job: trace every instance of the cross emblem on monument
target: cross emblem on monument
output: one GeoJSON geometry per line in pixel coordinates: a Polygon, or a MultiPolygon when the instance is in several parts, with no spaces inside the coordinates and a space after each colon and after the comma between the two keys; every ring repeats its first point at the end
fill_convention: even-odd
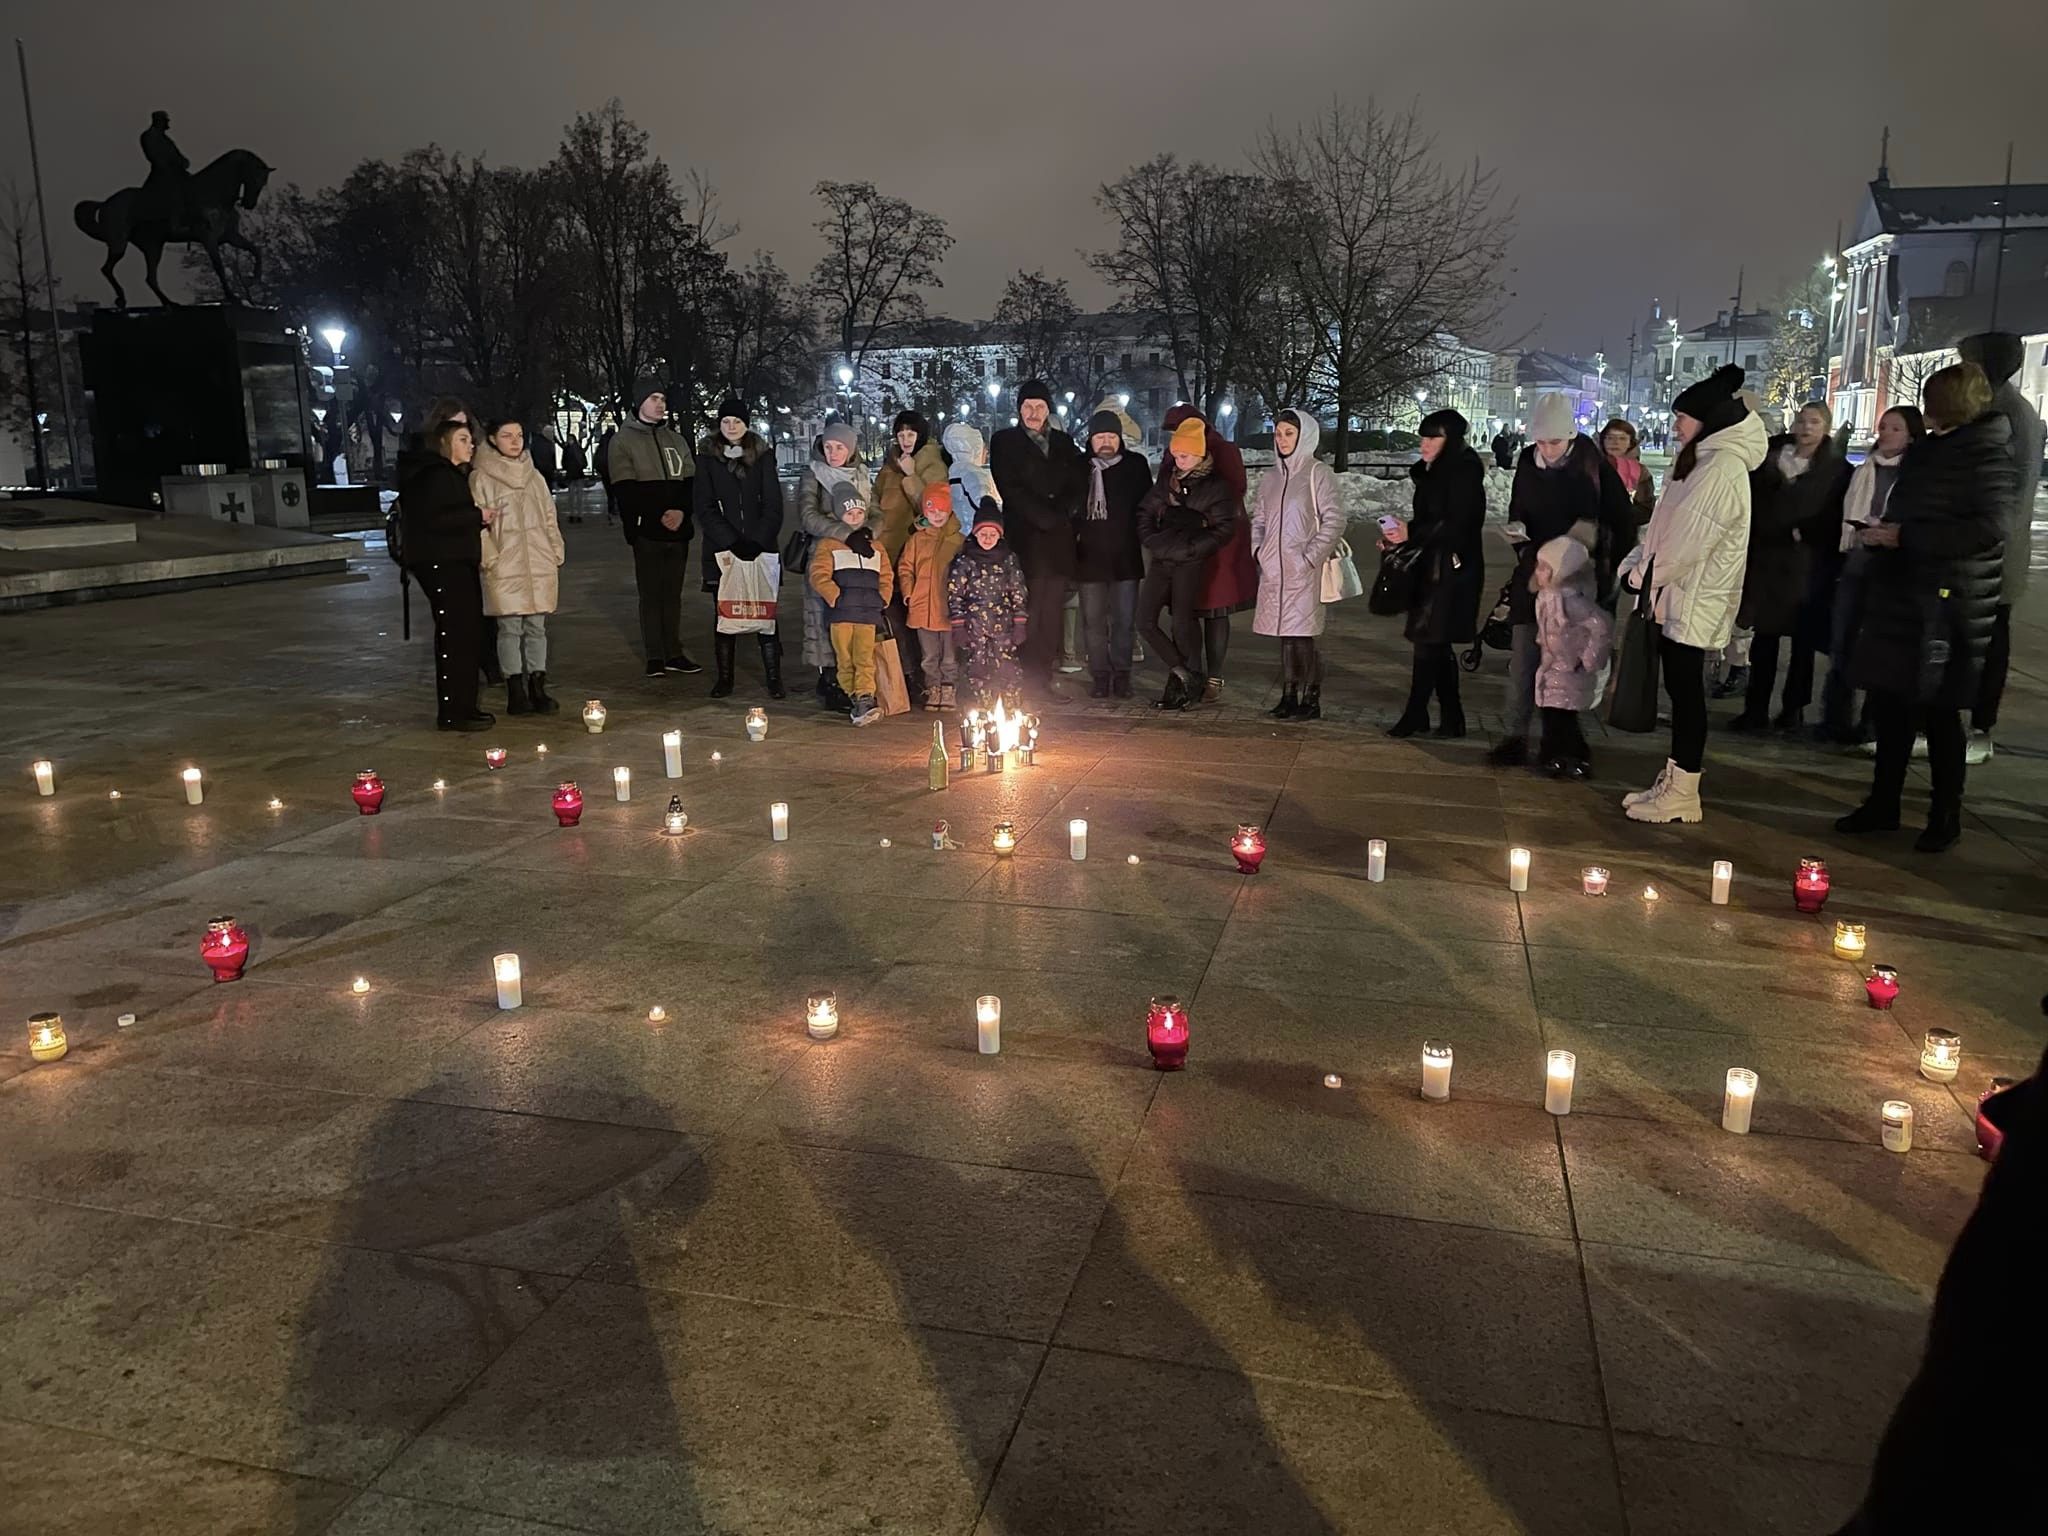
{"type": "Polygon", "coordinates": [[[299,483],[295,480],[289,480],[284,483],[281,493],[281,499],[286,507],[295,507],[299,504],[300,496],[299,483]]]}
{"type": "Polygon", "coordinates": [[[247,510],[240,500],[238,492],[230,492],[221,504],[221,510],[231,523],[239,523],[241,514],[247,510]]]}

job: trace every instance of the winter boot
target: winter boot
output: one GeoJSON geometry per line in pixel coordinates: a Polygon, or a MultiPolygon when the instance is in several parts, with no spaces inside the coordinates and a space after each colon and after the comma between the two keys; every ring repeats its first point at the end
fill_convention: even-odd
{"type": "Polygon", "coordinates": [[[505,678],[507,698],[507,714],[511,716],[524,715],[535,712],[528,689],[528,680],[526,674],[512,674],[505,678]]]}
{"type": "Polygon", "coordinates": [[[1699,823],[1704,817],[1699,795],[1700,773],[1686,771],[1671,763],[1658,790],[1649,797],[1627,807],[1625,813],[1629,819],[1647,823],[1699,823]]]}
{"type": "Polygon", "coordinates": [[[1751,670],[1748,665],[1732,666],[1711,689],[1711,698],[1722,699],[1747,693],[1751,670]]]}
{"type": "Polygon", "coordinates": [[[764,633],[758,637],[765,682],[768,695],[771,699],[780,700],[787,697],[781,674],[782,646],[778,636],[764,633]]]}
{"type": "Polygon", "coordinates": [[[1299,690],[1297,685],[1289,683],[1286,687],[1280,701],[1269,713],[1274,718],[1284,720],[1296,718],[1300,708],[1299,690]]]}
{"type": "Polygon", "coordinates": [[[1967,766],[1977,766],[1989,761],[1994,753],[1994,743],[1990,731],[1971,731],[1966,742],[1965,762],[1967,766]]]}
{"type": "Polygon", "coordinates": [[[1111,691],[1111,679],[1108,673],[1096,673],[1093,678],[1090,697],[1096,699],[1109,698],[1111,691]]]}
{"type": "Polygon", "coordinates": [[[1961,832],[1960,811],[1958,806],[1944,807],[1938,803],[1930,807],[1928,825],[1916,839],[1914,845],[1916,851],[1927,853],[1945,852],[1959,841],[1961,832]]]}
{"type": "Polygon", "coordinates": [[[527,675],[531,704],[535,713],[544,714],[554,714],[559,712],[560,706],[559,702],[547,693],[545,687],[546,675],[544,671],[537,670],[527,675]]]}
{"type": "Polygon", "coordinates": [[[824,708],[837,712],[848,712],[852,706],[852,700],[839,685],[836,665],[821,668],[817,689],[820,702],[824,708]]]}
{"type": "Polygon", "coordinates": [[[1170,672],[1161,697],[1154,704],[1155,709],[1172,712],[1186,711],[1193,702],[1187,682],[1181,670],[1176,669],[1170,672]]]}
{"type": "Polygon", "coordinates": [[[1219,704],[1225,688],[1225,680],[1220,677],[1207,677],[1199,701],[1204,704],[1219,704]]]}
{"type": "Polygon", "coordinates": [[[947,711],[957,708],[956,685],[940,684],[937,690],[938,701],[941,709],[947,711]]]}
{"type": "Polygon", "coordinates": [[[736,636],[721,632],[714,634],[714,652],[715,680],[708,695],[713,698],[726,698],[733,693],[736,662],[736,636]]]}
{"type": "Polygon", "coordinates": [[[1852,811],[1837,819],[1834,825],[1836,832],[1852,835],[1897,831],[1901,825],[1899,805],[1895,798],[1882,803],[1874,799],[1867,800],[1852,811]]]}
{"type": "Polygon", "coordinates": [[[1111,682],[1111,692],[1113,697],[1121,699],[1133,698],[1133,687],[1131,674],[1127,672],[1112,673],[1111,682]]]}
{"type": "Polygon", "coordinates": [[[1648,788],[1626,794],[1622,800],[1623,809],[1627,809],[1658,797],[1663,791],[1667,781],[1676,765],[1669,758],[1654,781],[1648,788]]]}
{"type": "Polygon", "coordinates": [[[1294,717],[1297,721],[1315,720],[1323,717],[1320,705],[1320,684],[1312,684],[1303,693],[1300,705],[1294,717]]]}
{"type": "Polygon", "coordinates": [[[883,717],[873,695],[864,695],[853,696],[849,713],[852,724],[856,726],[867,726],[883,717]]]}

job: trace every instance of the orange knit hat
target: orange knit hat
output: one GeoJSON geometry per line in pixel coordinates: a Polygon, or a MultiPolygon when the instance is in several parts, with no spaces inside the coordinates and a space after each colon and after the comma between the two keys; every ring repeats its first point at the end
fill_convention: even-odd
{"type": "Polygon", "coordinates": [[[1200,419],[1190,418],[1176,429],[1170,441],[1170,451],[1199,457],[1207,454],[1206,427],[1200,419]]]}

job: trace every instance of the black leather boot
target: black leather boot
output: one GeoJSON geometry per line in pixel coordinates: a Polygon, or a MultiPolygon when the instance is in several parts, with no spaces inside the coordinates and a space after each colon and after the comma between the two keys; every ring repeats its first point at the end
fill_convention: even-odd
{"type": "Polygon", "coordinates": [[[1286,720],[1295,718],[1300,708],[1299,690],[1295,684],[1287,684],[1280,701],[1269,713],[1273,718],[1286,720]]]}
{"type": "Polygon", "coordinates": [[[734,680],[736,661],[736,636],[718,631],[714,636],[714,661],[716,676],[708,695],[713,698],[724,698],[730,696],[734,690],[734,680]]]}
{"type": "Polygon", "coordinates": [[[1297,720],[1309,720],[1320,719],[1322,715],[1320,704],[1320,684],[1309,686],[1303,693],[1300,704],[1293,718],[1297,720]]]}
{"type": "Polygon", "coordinates": [[[782,646],[778,635],[762,634],[758,638],[767,692],[771,699],[781,700],[787,697],[781,674],[782,646]]]}
{"type": "Polygon", "coordinates": [[[541,714],[554,714],[559,712],[560,706],[558,701],[546,693],[546,672],[537,670],[527,675],[531,705],[534,712],[541,714]]]}
{"type": "Polygon", "coordinates": [[[528,689],[528,679],[526,674],[512,674],[505,677],[508,715],[517,716],[533,713],[534,709],[528,689]]]}

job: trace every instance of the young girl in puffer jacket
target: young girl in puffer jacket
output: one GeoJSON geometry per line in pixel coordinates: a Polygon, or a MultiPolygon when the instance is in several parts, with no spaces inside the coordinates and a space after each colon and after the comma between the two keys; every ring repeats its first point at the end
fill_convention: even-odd
{"type": "Polygon", "coordinates": [[[1590,552],[1580,540],[1567,535],[1552,539],[1539,548],[1533,577],[1536,625],[1540,659],[1535,681],[1535,700],[1541,720],[1540,759],[1546,773],[1581,780],[1591,777],[1590,754],[1578,715],[1596,705],[1612,651],[1614,621],[1596,600],[1595,577],[1590,552]]]}

